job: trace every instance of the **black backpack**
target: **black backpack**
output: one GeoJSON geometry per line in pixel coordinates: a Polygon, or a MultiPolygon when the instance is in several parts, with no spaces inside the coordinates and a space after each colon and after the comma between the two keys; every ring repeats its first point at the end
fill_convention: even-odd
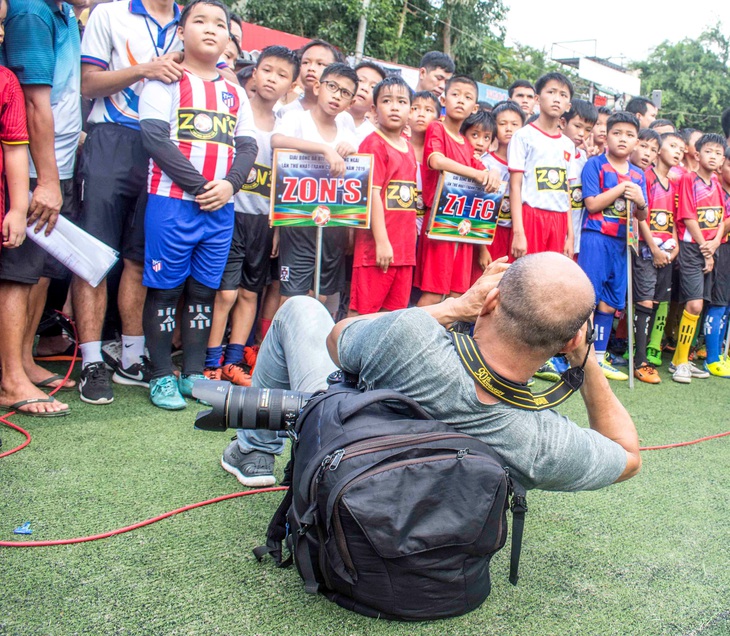
{"type": "Polygon", "coordinates": [[[489,566],[492,555],[503,547],[507,533],[507,508],[511,505],[514,519],[510,580],[515,585],[526,503],[524,489],[512,479],[499,456],[484,443],[430,417],[415,401],[391,389],[362,392],[341,383],[313,397],[302,411],[293,434],[292,457],[286,469],[284,484],[291,486],[268,527],[266,545],[253,550],[259,561],[269,553],[280,567],[288,567],[294,561],[309,593],[322,593],[337,604],[367,616],[403,620],[427,620],[457,616],[479,607],[491,590],[489,566]],[[289,556],[283,560],[282,543],[288,546],[289,556]]]}

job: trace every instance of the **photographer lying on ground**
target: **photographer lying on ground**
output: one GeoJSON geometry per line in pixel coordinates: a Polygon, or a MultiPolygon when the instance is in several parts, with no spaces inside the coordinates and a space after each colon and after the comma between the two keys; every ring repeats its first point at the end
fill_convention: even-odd
{"type": "MultiPolygon", "coordinates": [[[[589,280],[575,263],[561,255],[547,252],[523,257],[510,266],[497,262],[489,266],[480,280],[460,298],[449,298],[438,305],[346,319],[334,326],[326,308],[310,297],[294,298],[280,309],[260,350],[252,385],[257,387],[286,388],[309,392],[326,388],[326,376],[338,367],[359,376],[361,387],[369,389],[386,388],[397,390],[416,400],[430,415],[482,440],[500,454],[516,478],[527,488],[573,491],[599,488],[637,475],[641,465],[637,434],[630,416],[612,392],[593,355],[587,355],[586,323],[594,307],[594,292],[589,280]],[[582,428],[553,410],[529,411],[500,402],[478,385],[464,367],[445,327],[456,321],[476,322],[474,338],[485,361],[493,371],[513,383],[525,383],[546,360],[562,350],[574,368],[585,362],[585,380],[581,390],[591,429],[582,428]]],[[[272,476],[273,453],[282,453],[284,442],[269,431],[238,429],[239,439],[229,446],[221,461],[225,469],[239,477],[272,476]],[[246,464],[245,474],[236,467],[246,464]]]]}

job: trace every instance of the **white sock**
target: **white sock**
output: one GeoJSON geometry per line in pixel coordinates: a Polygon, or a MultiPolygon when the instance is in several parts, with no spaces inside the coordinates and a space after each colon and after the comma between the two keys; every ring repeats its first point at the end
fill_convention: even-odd
{"type": "Polygon", "coordinates": [[[606,351],[601,352],[597,351],[595,351],[595,355],[598,362],[600,363],[604,363],[605,359],[606,351]]]}
{"type": "Polygon", "coordinates": [[[82,368],[94,363],[103,362],[101,351],[102,341],[94,341],[80,344],[79,347],[82,357],[82,368]]]}
{"type": "Polygon", "coordinates": [[[132,365],[137,363],[141,363],[144,354],[145,340],[145,336],[134,336],[122,335],[122,357],[121,359],[122,367],[126,369],[132,365]]]}

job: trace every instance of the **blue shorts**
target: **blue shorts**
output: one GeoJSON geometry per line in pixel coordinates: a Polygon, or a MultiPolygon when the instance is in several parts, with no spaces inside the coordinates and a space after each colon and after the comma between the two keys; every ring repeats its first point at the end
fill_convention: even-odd
{"type": "Polygon", "coordinates": [[[626,239],[611,237],[595,231],[585,230],[581,236],[581,245],[578,257],[578,264],[586,274],[593,285],[596,296],[596,303],[602,301],[610,307],[621,311],[626,306],[627,284],[626,239]]]}
{"type": "Polygon", "coordinates": [[[218,289],[226,263],[232,239],[235,214],[232,201],[215,212],[204,212],[196,202],[149,194],[145,216],[145,254],[143,284],[148,287],[162,289],[171,289],[182,285],[191,274],[198,282],[211,288],[218,289]]]}

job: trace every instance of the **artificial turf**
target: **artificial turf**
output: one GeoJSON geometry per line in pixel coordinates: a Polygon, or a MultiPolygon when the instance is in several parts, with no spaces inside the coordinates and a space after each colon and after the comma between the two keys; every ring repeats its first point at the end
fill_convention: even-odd
{"type": "MultiPolygon", "coordinates": [[[[573,494],[530,491],[519,586],[508,584],[509,547],[497,554],[492,563],[492,594],[479,609],[463,617],[429,623],[396,623],[362,617],[305,592],[295,569],[278,570],[271,562],[257,563],[250,550],[262,543],[268,522],[282,493],[260,494],[200,508],[123,535],[80,545],[37,548],[0,548],[0,634],[187,634],[274,635],[355,634],[634,635],[670,634],[712,636],[730,635],[730,436],[683,448],[645,452],[642,474],[628,482],[599,491],[573,494]]],[[[12,420],[33,434],[31,446],[0,461],[0,541],[21,539],[12,530],[30,520],[34,541],[83,536],[124,526],[187,504],[241,490],[239,484],[217,462],[231,435],[193,431],[194,405],[182,412],[166,413],[149,406],[144,389],[115,386],[115,403],[97,407],[82,404],[75,393],[65,393],[74,411],[70,417],[44,420],[15,415],[12,420]]],[[[684,441],[729,430],[729,383],[719,379],[696,380],[689,386],[676,385],[663,370],[660,386],[611,384],[635,419],[643,446],[684,441]]],[[[561,409],[579,422],[586,422],[581,400],[575,396],[561,409]]],[[[0,425],[4,451],[23,441],[20,435],[0,425]]],[[[285,459],[276,461],[280,477],[285,459]]]]}

